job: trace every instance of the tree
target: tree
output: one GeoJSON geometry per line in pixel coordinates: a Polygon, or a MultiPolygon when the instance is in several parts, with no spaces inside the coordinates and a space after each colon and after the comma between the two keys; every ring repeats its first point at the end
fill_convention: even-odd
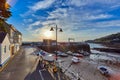
{"type": "Polygon", "coordinates": [[[7,0],[0,0],[0,20],[4,20],[3,21],[8,19],[11,15],[10,9],[10,5],[5,1],[7,0]]]}

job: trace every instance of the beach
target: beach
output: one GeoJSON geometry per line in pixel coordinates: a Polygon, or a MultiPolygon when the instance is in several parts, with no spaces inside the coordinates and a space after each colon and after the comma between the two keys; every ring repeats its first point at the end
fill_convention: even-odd
{"type": "Polygon", "coordinates": [[[71,80],[77,80],[78,76],[81,80],[108,80],[108,77],[106,77],[100,73],[97,69],[97,67],[101,65],[108,66],[115,71],[116,71],[120,70],[120,68],[114,65],[107,64],[104,62],[100,62],[92,60],[89,58],[88,57],[80,58],[80,63],[76,64],[71,64],[73,65],[69,66],[70,65],[72,61],[71,60],[72,56],[68,56],[70,57],[64,58],[59,57],[59,60],[63,61],[59,64],[60,66],[63,70],[63,72],[66,70],[65,74],[71,78],[71,80]]]}

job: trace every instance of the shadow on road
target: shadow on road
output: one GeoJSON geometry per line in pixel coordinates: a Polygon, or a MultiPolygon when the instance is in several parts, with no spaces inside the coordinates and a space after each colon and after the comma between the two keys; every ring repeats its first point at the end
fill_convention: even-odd
{"type": "Polygon", "coordinates": [[[42,67],[42,62],[41,64],[40,60],[36,68],[33,72],[28,74],[25,78],[24,80],[54,80],[50,74],[48,70],[47,70],[42,67]],[[41,71],[41,75],[40,73],[41,71]],[[42,79],[42,77],[43,77],[43,78],[42,79]]]}

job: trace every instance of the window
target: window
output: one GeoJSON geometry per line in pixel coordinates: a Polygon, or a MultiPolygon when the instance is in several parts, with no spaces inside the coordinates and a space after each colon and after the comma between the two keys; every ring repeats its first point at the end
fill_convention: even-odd
{"type": "Polygon", "coordinates": [[[10,49],[10,44],[9,46],[9,51],[10,49]]]}
{"type": "Polygon", "coordinates": [[[6,45],[4,48],[4,53],[6,53],[6,45]]]}

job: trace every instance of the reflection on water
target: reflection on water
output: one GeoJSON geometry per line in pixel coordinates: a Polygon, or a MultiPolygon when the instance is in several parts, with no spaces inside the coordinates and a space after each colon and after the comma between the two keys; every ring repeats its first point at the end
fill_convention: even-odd
{"type": "MultiPolygon", "coordinates": [[[[120,61],[120,54],[111,53],[109,52],[110,53],[106,52],[102,52],[95,50],[93,50],[91,49],[91,52],[94,53],[90,55],[90,59],[94,60],[98,60],[103,61],[108,60],[114,62],[118,61],[119,63],[120,61]]],[[[89,44],[91,48],[96,48],[96,47],[99,48],[105,48],[105,46],[99,44],[87,43],[89,44]]]]}
{"type": "Polygon", "coordinates": [[[106,48],[106,46],[104,46],[101,44],[89,43],[88,43],[90,46],[90,48],[106,48]]]}
{"type": "Polygon", "coordinates": [[[92,54],[90,55],[90,59],[94,60],[92,61],[103,62],[109,64],[120,65],[120,57],[119,56],[117,57],[109,55],[101,54],[97,53],[99,54],[92,54]]]}
{"type": "Polygon", "coordinates": [[[105,55],[101,54],[103,55],[99,54],[91,54],[90,57],[90,59],[97,60],[112,60],[110,61],[116,60],[116,58],[108,55],[105,55]]]}

